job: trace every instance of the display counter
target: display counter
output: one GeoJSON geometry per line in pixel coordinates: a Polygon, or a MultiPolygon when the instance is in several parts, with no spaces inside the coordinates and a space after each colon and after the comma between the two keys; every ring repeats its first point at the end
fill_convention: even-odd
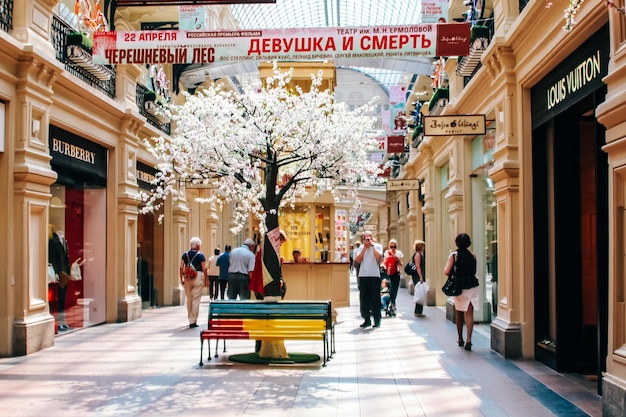
{"type": "MultiPolygon", "coordinates": [[[[333,309],[350,306],[350,288],[349,263],[284,263],[282,266],[282,275],[287,287],[285,300],[331,300],[333,309]]],[[[337,314],[333,312],[334,317],[337,314]]]]}

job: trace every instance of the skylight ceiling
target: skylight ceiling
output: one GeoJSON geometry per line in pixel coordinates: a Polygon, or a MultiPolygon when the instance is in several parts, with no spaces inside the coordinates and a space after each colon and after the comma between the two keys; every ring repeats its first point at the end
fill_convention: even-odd
{"type": "MultiPolygon", "coordinates": [[[[231,6],[232,13],[239,22],[242,29],[268,29],[291,28],[377,26],[413,24],[419,22],[420,0],[277,0],[275,4],[241,4],[231,6]]],[[[412,60],[401,61],[393,60],[358,60],[360,62],[336,61],[337,66],[349,66],[368,74],[377,80],[382,85],[388,88],[394,85],[407,85],[416,73],[429,75],[432,68],[432,60],[428,58],[417,58],[412,60]]]]}

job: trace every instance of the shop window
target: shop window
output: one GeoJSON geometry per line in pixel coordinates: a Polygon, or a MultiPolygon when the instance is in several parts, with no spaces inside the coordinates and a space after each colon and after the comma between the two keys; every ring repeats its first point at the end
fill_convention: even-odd
{"type": "Polygon", "coordinates": [[[58,282],[49,284],[48,297],[50,312],[54,316],[57,331],[61,332],[105,322],[106,266],[106,221],[106,189],[92,184],[88,186],[64,185],[62,176],[51,188],[52,196],[50,206],[49,229],[49,260],[60,277],[63,272],[71,276],[66,284],[61,278],[58,282]],[[77,267],[79,272],[70,274],[71,270],[76,271],[77,267]]]}

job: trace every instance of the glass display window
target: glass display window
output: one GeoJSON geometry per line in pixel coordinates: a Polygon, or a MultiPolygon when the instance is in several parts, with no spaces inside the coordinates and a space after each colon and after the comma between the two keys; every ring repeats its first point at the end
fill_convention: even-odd
{"type": "Polygon", "coordinates": [[[287,241],[281,247],[280,254],[285,260],[285,262],[293,262],[293,251],[296,249],[300,251],[302,259],[307,261],[311,259],[311,242],[313,233],[311,229],[311,211],[309,205],[296,205],[296,206],[283,208],[279,217],[279,226],[287,234],[287,241]]]}
{"type": "Polygon", "coordinates": [[[106,220],[106,188],[95,186],[88,188],[71,186],[55,183],[51,188],[52,194],[49,223],[49,261],[53,266],[59,278],[58,282],[49,283],[48,297],[50,312],[55,318],[55,326],[58,332],[79,328],[105,322],[106,276],[106,220]],[[62,274],[69,274],[69,280],[65,283],[62,274]]]}
{"type": "Polygon", "coordinates": [[[50,188],[51,197],[49,215],[48,260],[58,278],[48,283],[48,293],[49,309],[55,320],[55,328],[57,333],[106,322],[106,258],[107,180],[108,152],[106,148],[58,127],[51,125],[49,129],[49,143],[52,170],[56,172],[58,180],[50,188]]]}

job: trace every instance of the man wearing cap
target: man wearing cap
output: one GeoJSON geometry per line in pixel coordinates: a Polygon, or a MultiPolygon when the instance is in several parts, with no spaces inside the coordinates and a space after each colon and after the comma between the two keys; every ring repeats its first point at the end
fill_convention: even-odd
{"type": "Polygon", "coordinates": [[[301,253],[300,249],[296,248],[292,251],[293,261],[295,263],[302,263],[303,261],[301,257],[301,253]]]}
{"type": "Polygon", "coordinates": [[[231,251],[229,259],[230,262],[228,270],[229,274],[228,282],[227,295],[230,300],[236,300],[238,295],[241,300],[250,299],[250,273],[254,270],[255,262],[255,254],[256,242],[249,238],[244,241],[243,245],[231,251]]]}

